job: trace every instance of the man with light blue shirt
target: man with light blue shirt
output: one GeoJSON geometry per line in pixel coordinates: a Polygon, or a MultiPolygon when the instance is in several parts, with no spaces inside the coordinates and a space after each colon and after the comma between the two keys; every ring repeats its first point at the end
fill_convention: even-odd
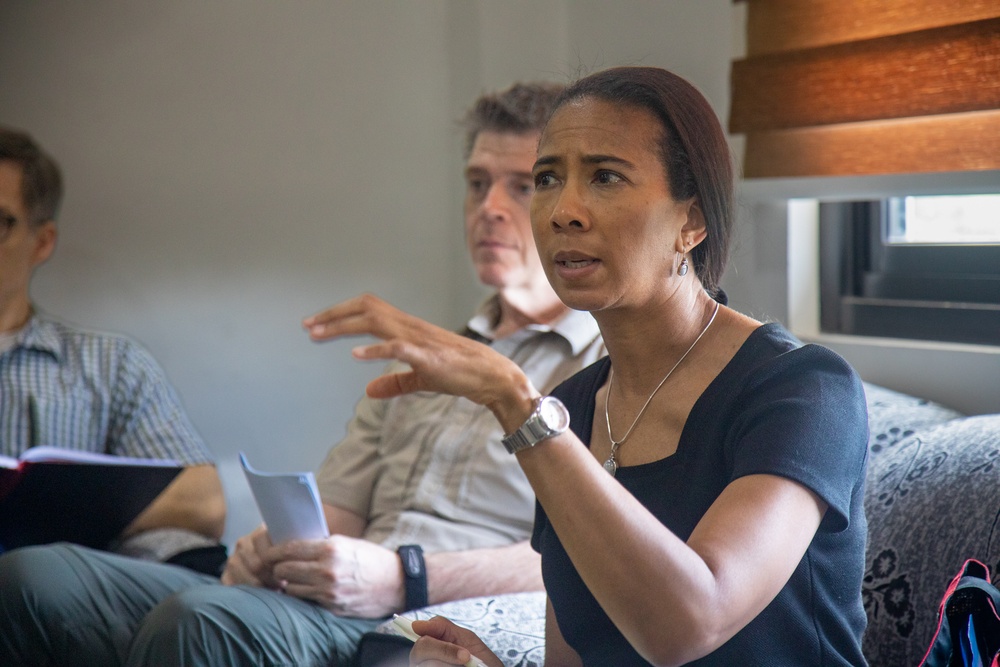
{"type": "Polygon", "coordinates": [[[16,457],[32,446],[43,445],[129,457],[177,460],[186,467],[173,483],[148,506],[109,548],[123,553],[162,561],[189,550],[217,544],[224,526],[225,506],[221,484],[208,450],[181,407],[177,395],[152,357],[136,343],[122,336],[84,332],[37,311],[29,296],[29,284],[35,269],[51,256],[57,241],[56,217],[62,193],[60,168],[27,134],[0,127],[0,454],[16,457]]]}

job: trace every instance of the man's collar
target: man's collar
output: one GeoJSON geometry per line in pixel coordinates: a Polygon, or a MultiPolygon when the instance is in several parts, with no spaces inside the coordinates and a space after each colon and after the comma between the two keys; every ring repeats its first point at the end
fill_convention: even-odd
{"type": "MultiPolygon", "coordinates": [[[[555,333],[566,339],[570,344],[573,354],[578,354],[594,341],[600,334],[597,323],[589,312],[572,310],[553,322],[545,324],[530,324],[523,328],[533,331],[555,333]]],[[[499,295],[495,294],[481,304],[467,324],[468,329],[490,341],[495,340],[495,331],[500,315],[500,304],[499,295]]]]}
{"type": "Polygon", "coordinates": [[[16,347],[20,347],[47,352],[58,358],[62,348],[56,323],[36,311],[31,317],[28,323],[19,333],[16,347]]]}

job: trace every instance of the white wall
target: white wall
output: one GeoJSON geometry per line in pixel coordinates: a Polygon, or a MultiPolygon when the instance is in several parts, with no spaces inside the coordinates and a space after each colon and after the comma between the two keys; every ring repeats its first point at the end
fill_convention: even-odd
{"type": "Polygon", "coordinates": [[[40,306],[84,326],[127,333],[150,348],[177,387],[193,420],[219,458],[231,507],[227,541],[251,528],[258,520],[234,461],[242,448],[264,469],[314,468],[339,436],[366,381],[379,370],[349,360],[349,343],[311,344],[298,325],[303,315],[368,289],[444,326],[458,326],[483,293],[472,282],[461,237],[461,141],[455,122],[475,95],[520,79],[564,80],[617,63],[668,66],[696,83],[725,116],[732,22],[730,0],[469,2],[465,0],[288,2],[172,0],[168,2],[17,0],[0,3],[0,122],[29,130],[61,162],[68,183],[58,251],[36,277],[32,295],[40,306]]]}

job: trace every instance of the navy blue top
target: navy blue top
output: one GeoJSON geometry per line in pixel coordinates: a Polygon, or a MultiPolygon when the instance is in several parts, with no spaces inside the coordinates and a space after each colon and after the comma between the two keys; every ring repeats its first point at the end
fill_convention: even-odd
{"type": "MultiPolygon", "coordinates": [[[[861,598],[866,532],[863,498],[868,432],[866,406],[861,380],[844,360],[823,346],[804,345],[777,323],[760,326],[694,404],[673,455],[651,463],[618,468],[617,480],[678,537],[685,540],[725,487],[739,477],[754,474],[772,474],[795,480],[813,491],[829,505],[818,531],[788,583],[755,619],[713,653],[689,664],[701,666],[759,665],[768,667],[866,665],[860,642],[867,621],[861,598]]],[[[542,554],[543,577],[563,637],[589,667],[648,665],[619,632],[581,580],[541,506],[537,507],[532,546],[542,554]]],[[[571,413],[571,427],[584,444],[590,443],[597,391],[606,381],[611,362],[606,357],[569,379],[552,392],[564,402],[571,413]]]]}

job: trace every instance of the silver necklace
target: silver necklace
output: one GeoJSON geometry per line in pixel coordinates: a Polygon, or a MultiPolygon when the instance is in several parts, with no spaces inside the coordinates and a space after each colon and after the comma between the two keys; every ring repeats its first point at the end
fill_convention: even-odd
{"type": "Polygon", "coordinates": [[[720,303],[716,302],[714,311],[708,322],[690,346],[661,380],[649,396],[624,436],[618,441],[614,440],[611,430],[608,405],[612,387],[614,370],[612,365],[610,372],[604,407],[608,437],[611,443],[611,451],[609,456],[603,464],[604,469],[614,477],[618,468],[616,454],[620,446],[626,441],[656,394],[670,376],[694,348],[711,326],[719,310],[720,303]]]}

